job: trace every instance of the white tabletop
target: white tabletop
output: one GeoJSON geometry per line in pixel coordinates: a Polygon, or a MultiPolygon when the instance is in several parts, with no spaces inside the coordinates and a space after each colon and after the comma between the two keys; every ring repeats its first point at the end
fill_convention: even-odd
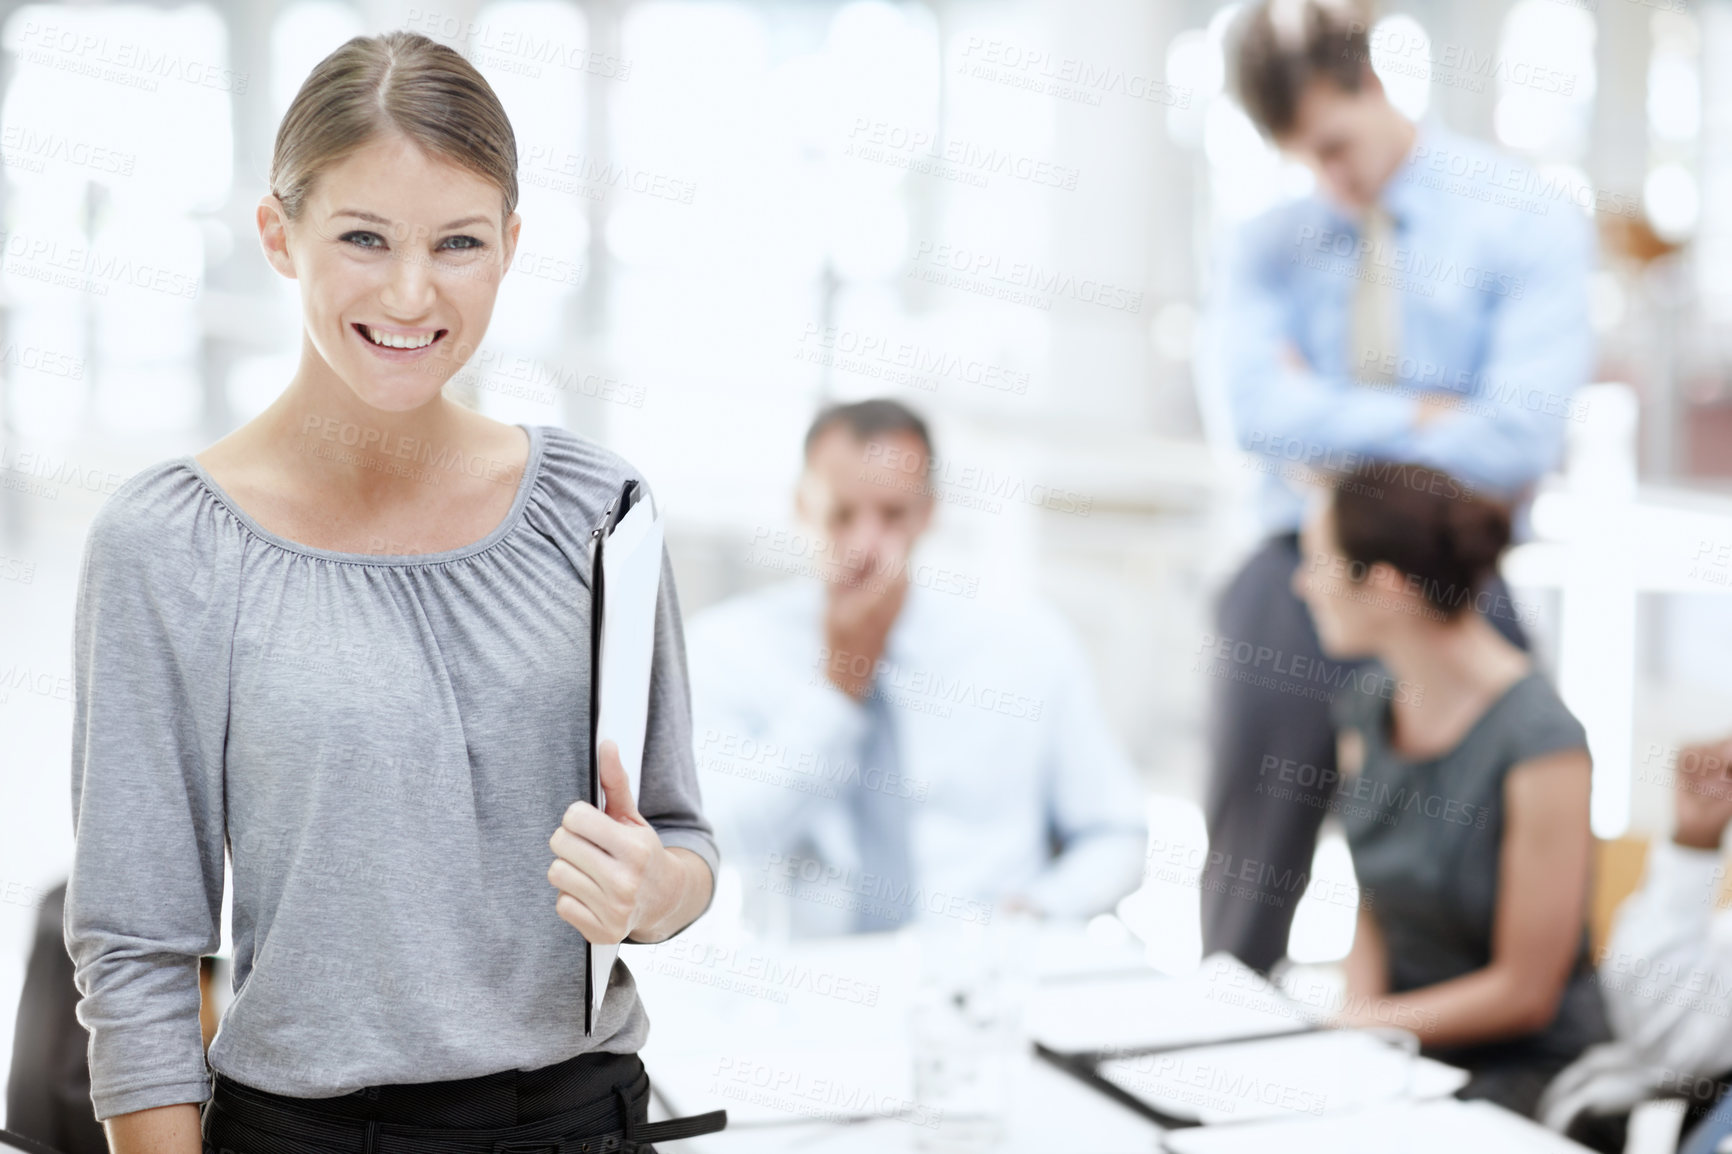
{"type": "MultiPolygon", "coordinates": [[[[701,922],[671,942],[624,951],[652,1024],[642,1055],[660,1097],[651,1117],[729,1110],[727,1131],[665,1145],[672,1154],[751,1154],[929,1151],[956,1120],[915,1099],[916,1009],[924,977],[972,972],[988,957],[997,957],[1014,1004],[1025,1008],[1003,1034],[1003,1113],[995,1154],[1079,1149],[1106,1154],[1163,1151],[1162,1127],[1033,1054],[1031,1030],[1045,1037],[1067,1016],[1082,1027],[1062,1032],[1072,1042],[1099,1033],[1103,1047],[1132,1043],[1126,1032],[1165,1032],[1167,1045],[1267,1034],[1305,1026],[1289,1012],[1300,1005],[1271,990],[1248,988],[1242,966],[1214,958],[1189,979],[1165,978],[1147,966],[1139,945],[1075,927],[1016,923],[967,938],[953,929],[776,943],[718,934],[701,922]]],[[[1432,1110],[1435,1123],[1472,1124],[1476,1154],[1535,1149],[1533,1124],[1483,1103],[1463,1115],[1447,1097],[1442,1104],[1413,1101],[1376,1106],[1364,1120],[1375,1131],[1394,1126],[1411,1110],[1432,1110]]],[[[1327,1118],[1294,1118],[1282,1139],[1297,1142],[1313,1124],[1353,1125],[1332,1112],[1327,1118]]],[[[1254,1136],[1256,1127],[1234,1120],[1214,1140],[1254,1136]]],[[[1200,1130],[1171,1130],[1169,1139],[1196,1140],[1200,1130]]],[[[1580,1149],[1558,1138],[1556,1149],[1580,1149]]]]}
{"type": "MultiPolygon", "coordinates": [[[[668,1145],[687,1154],[916,1150],[945,1123],[915,1101],[910,1016],[921,968],[921,942],[912,935],[872,935],[781,944],[705,939],[700,923],[696,934],[654,947],[628,947],[625,954],[651,1019],[651,1038],[641,1054],[659,1091],[680,1115],[725,1108],[731,1117],[728,1131],[668,1145]]],[[[1086,1149],[1107,1154],[1156,1150],[1158,1126],[1034,1056],[1025,1035],[1007,1049],[1005,1138],[996,1151],[1086,1149]]],[[[1146,967],[1137,948],[1091,941],[1080,927],[1044,927],[1031,939],[1011,929],[993,945],[1019,941],[1027,979],[1146,967]]]]}

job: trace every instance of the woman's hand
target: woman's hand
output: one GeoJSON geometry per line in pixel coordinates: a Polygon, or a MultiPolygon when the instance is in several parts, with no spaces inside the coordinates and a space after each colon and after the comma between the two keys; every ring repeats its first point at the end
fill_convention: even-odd
{"type": "Polygon", "coordinates": [[[678,903],[685,879],[680,864],[662,843],[654,828],[637,811],[615,743],[607,740],[599,748],[599,774],[606,810],[582,801],[571,804],[549,843],[556,856],[546,875],[559,892],[555,905],[559,916],[594,944],[614,944],[628,939],[637,928],[660,921],[678,903]]]}

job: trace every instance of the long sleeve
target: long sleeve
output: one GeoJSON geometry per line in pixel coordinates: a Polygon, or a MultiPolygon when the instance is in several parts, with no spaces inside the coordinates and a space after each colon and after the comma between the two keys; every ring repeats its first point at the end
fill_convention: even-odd
{"type": "Polygon", "coordinates": [[[1489,321],[1485,367],[1476,377],[1477,391],[1468,395],[1462,408],[1425,425],[1415,436],[1414,457],[1475,483],[1513,494],[1559,464],[1568,426],[1583,413],[1574,395],[1593,370],[1594,346],[1588,292],[1593,261],[1593,241],[1588,221],[1562,204],[1554,217],[1541,217],[1508,235],[1505,261],[1498,268],[1509,277],[1510,293],[1496,297],[1489,321]]]}
{"type": "Polygon", "coordinates": [[[205,1101],[210,1091],[200,1028],[199,959],[219,946],[225,851],[224,773],[233,582],[224,580],[209,539],[200,539],[200,522],[157,500],[150,473],[142,483],[123,486],[98,513],[86,543],[76,599],[71,794],[75,847],[62,928],[79,992],[78,1019],[90,1033],[91,1096],[98,1120],[157,1106],[205,1101]]]}
{"type": "Polygon", "coordinates": [[[1051,737],[1045,782],[1049,824],[1060,842],[1060,853],[1030,887],[1028,896],[1037,909],[1049,914],[1084,917],[1106,911],[1141,883],[1147,846],[1146,802],[1135,771],[1115,737],[1101,709],[1084,652],[1068,630],[1055,628],[1045,647],[1053,673],[1054,718],[1047,730],[1051,737]]]}
{"type": "Polygon", "coordinates": [[[1290,274],[1304,228],[1278,212],[1250,223],[1226,246],[1219,295],[1209,317],[1210,349],[1240,447],[1252,453],[1322,469],[1349,453],[1399,458],[1411,451],[1416,403],[1400,393],[1361,388],[1348,378],[1336,379],[1286,363],[1283,348],[1303,346],[1294,315],[1298,303],[1290,274]]]}
{"type": "Polygon", "coordinates": [[[774,854],[790,854],[805,835],[841,818],[836,796],[858,758],[869,725],[866,710],[822,676],[817,650],[801,654],[787,615],[764,593],[743,602],[712,611],[693,624],[692,649],[694,735],[706,796],[724,846],[738,849],[739,867],[749,875],[765,869],[774,854]]]}
{"type": "Polygon", "coordinates": [[[1732,1019],[1725,1014],[1724,992],[1732,983],[1732,913],[1717,912],[1716,900],[1723,871],[1718,853],[1684,848],[1662,839],[1651,847],[1644,884],[1620,909],[1598,969],[1604,998],[1617,1038],[1635,1047],[1647,1064],[1693,1074],[1716,1075],[1732,1066],[1732,1019]]]}
{"type": "Polygon", "coordinates": [[[711,901],[720,860],[711,824],[705,817],[693,754],[691,696],[682,623],[671,564],[664,546],[657,604],[645,749],[638,801],[639,811],[659,833],[664,846],[685,848],[701,856],[712,874],[711,901]]]}

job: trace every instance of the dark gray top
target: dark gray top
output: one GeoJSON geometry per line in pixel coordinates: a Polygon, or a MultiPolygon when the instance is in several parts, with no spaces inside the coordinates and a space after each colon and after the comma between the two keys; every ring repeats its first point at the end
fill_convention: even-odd
{"type": "MultiPolygon", "coordinates": [[[[1513,766],[1561,750],[1587,750],[1586,732],[1537,670],[1516,682],[1486,710],[1453,750],[1434,758],[1411,762],[1390,749],[1390,701],[1377,691],[1384,678],[1364,676],[1335,700],[1337,723],[1362,734],[1365,758],[1358,779],[1343,782],[1341,812],[1357,877],[1386,941],[1391,992],[1402,992],[1436,984],[1485,967],[1491,960],[1504,828],[1506,777],[1513,766]]],[[[1606,1036],[1603,1010],[1593,980],[1585,925],[1575,971],[1556,1020],[1530,1041],[1546,1049],[1572,1053],[1606,1036]]]]}
{"type": "MultiPolygon", "coordinates": [[[[558,1062],[586,1050],[633,1053],[647,1040],[648,1020],[622,965],[593,1037],[583,1035],[584,940],[556,914],[548,840],[569,804],[587,793],[590,586],[585,542],[606,505],[635,472],[621,457],[557,427],[531,426],[529,460],[509,516],[480,542],[438,554],[377,556],[311,549],[262,530],[187,456],[148,467],[125,482],[96,514],[85,547],[75,615],[72,798],[76,841],[64,925],[91,1045],[92,1098],[98,1118],[210,1097],[199,1026],[198,957],[218,950],[226,849],[233,863],[234,991],[208,1058],[216,1071],[253,1087],[300,1098],[344,1094],[368,1085],[455,1079],[558,1062]]],[[[681,618],[664,552],[640,809],[667,845],[694,850],[715,870],[718,858],[696,785],[681,618]]]]}

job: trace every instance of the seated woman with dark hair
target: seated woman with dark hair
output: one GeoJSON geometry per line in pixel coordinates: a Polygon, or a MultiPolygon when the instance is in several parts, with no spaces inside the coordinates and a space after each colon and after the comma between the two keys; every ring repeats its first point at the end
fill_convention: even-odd
{"type": "Polygon", "coordinates": [[[1376,658],[1380,662],[1336,693],[1342,774],[1335,798],[1364,897],[1347,969],[1346,1025],[1400,1025],[1417,1032],[1425,1053],[1471,1072],[1460,1097],[1490,1099],[1529,1116],[1547,1082],[1586,1047],[1609,1036],[1593,974],[1585,928],[1591,851],[1589,820],[1590,761],[1584,730],[1526,656],[1472,609],[1510,538],[1510,512],[1441,472],[1418,466],[1373,462],[1342,479],[1305,525],[1295,587],[1312,612],[1325,651],[1337,658],[1376,658]]]}

